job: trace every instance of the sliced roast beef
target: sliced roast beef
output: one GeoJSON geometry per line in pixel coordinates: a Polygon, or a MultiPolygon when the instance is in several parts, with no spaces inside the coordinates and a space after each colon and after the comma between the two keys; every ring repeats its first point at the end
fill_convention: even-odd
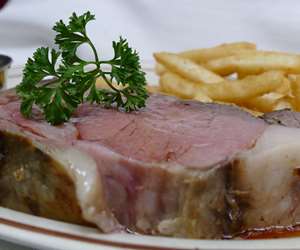
{"type": "Polygon", "coordinates": [[[265,123],[234,107],[230,106],[223,106],[215,104],[203,104],[198,102],[180,101],[172,97],[154,95],[148,100],[147,108],[135,113],[126,113],[115,110],[98,108],[99,106],[85,104],[80,107],[71,122],[77,129],[80,135],[81,140],[92,142],[106,147],[123,156],[137,160],[151,163],[155,162],[160,163],[167,162],[181,164],[190,168],[205,168],[210,167],[216,164],[230,160],[237,152],[251,147],[265,128],[265,123]],[[238,136],[239,140],[235,140],[238,136]]]}
{"type": "Polygon", "coordinates": [[[285,226],[293,224],[300,220],[297,208],[297,180],[294,174],[295,163],[300,163],[296,151],[300,146],[297,141],[300,130],[276,125],[270,125],[262,119],[255,118],[236,107],[217,104],[204,104],[199,102],[181,101],[173,97],[158,95],[151,95],[147,102],[147,107],[137,112],[127,113],[94,105],[82,104],[68,123],[55,127],[46,123],[39,111],[35,108],[32,119],[24,119],[19,112],[20,102],[12,90],[1,94],[0,99],[0,205],[41,216],[82,224],[90,223],[96,225],[104,232],[127,229],[141,233],[200,238],[218,238],[256,227],[265,227],[279,224],[285,226]],[[277,212],[272,213],[271,208],[277,206],[277,212]],[[273,192],[278,185],[280,192],[273,192]],[[283,157],[289,153],[289,160],[283,157]],[[286,148],[280,146],[288,143],[286,148]]]}

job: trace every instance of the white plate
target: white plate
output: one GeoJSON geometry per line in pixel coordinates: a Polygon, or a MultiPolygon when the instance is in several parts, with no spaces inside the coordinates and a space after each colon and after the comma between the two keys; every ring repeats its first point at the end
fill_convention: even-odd
{"type": "MultiPolygon", "coordinates": [[[[98,229],[69,224],[29,215],[0,207],[0,238],[15,243],[40,249],[63,250],[85,250],[110,249],[159,250],[193,250],[197,249],[206,250],[210,249],[231,250],[244,249],[242,250],[257,249],[300,249],[300,238],[288,238],[268,240],[191,240],[160,237],[123,234],[101,234],[98,229]]],[[[20,83],[22,67],[13,67],[8,74],[9,77],[7,87],[14,87],[19,81],[20,83]]],[[[158,82],[150,63],[144,63],[144,68],[147,73],[147,81],[155,85],[158,82]]]]}
{"type": "Polygon", "coordinates": [[[245,250],[254,249],[300,249],[300,238],[289,238],[269,240],[191,240],[160,237],[123,234],[101,234],[97,229],[69,224],[47,219],[29,215],[0,207],[0,238],[19,244],[41,249],[58,250],[72,250],[123,249],[146,250],[152,249],[157,250],[193,250],[197,249],[206,250],[210,249],[231,250],[241,249],[245,250]]]}

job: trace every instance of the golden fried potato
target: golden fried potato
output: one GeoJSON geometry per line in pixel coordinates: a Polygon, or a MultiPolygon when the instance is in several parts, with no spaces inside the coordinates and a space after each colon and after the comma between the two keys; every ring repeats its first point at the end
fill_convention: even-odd
{"type": "Polygon", "coordinates": [[[293,80],[291,82],[292,95],[294,98],[294,106],[296,110],[296,111],[300,111],[300,77],[298,74],[297,76],[293,76],[293,80]]]}
{"type": "Polygon", "coordinates": [[[98,77],[100,78],[97,78],[96,83],[96,88],[103,89],[108,89],[110,88],[102,77],[98,77]]]}
{"type": "Polygon", "coordinates": [[[148,92],[153,94],[158,93],[162,92],[161,91],[160,86],[146,85],[146,88],[148,92]]]}
{"type": "Polygon", "coordinates": [[[266,93],[272,92],[279,88],[284,79],[284,73],[277,71],[271,71],[258,75],[248,76],[241,80],[226,80],[222,82],[217,84],[203,85],[197,86],[198,90],[204,93],[208,96],[214,100],[229,102],[241,102],[247,99],[262,95],[266,93]]]}
{"type": "Polygon", "coordinates": [[[161,75],[166,72],[166,68],[161,64],[160,63],[156,63],[155,68],[155,73],[160,76],[161,75]]]}
{"type": "Polygon", "coordinates": [[[280,52],[266,51],[257,51],[255,44],[244,42],[224,44],[211,48],[199,49],[187,51],[178,54],[160,53],[154,54],[157,61],[156,71],[160,76],[160,86],[162,91],[182,98],[193,99],[205,102],[225,103],[234,105],[235,104],[255,115],[260,115],[260,112],[270,112],[276,110],[287,108],[300,111],[300,55],[280,52]]]}
{"type": "Polygon", "coordinates": [[[273,110],[274,111],[285,109],[289,109],[293,110],[293,106],[292,101],[290,98],[284,98],[280,100],[275,106],[273,110]]]}
{"type": "Polygon", "coordinates": [[[204,84],[200,85],[194,82],[187,80],[176,75],[177,74],[166,72],[160,79],[160,84],[162,91],[166,92],[171,93],[182,98],[188,98],[192,99],[196,97],[197,93],[200,93],[200,95],[208,96],[210,99],[219,101],[228,102],[237,102],[237,103],[245,101],[247,99],[256,97],[275,90],[279,87],[284,79],[283,73],[276,71],[271,71],[255,76],[248,76],[241,80],[224,80],[223,82],[216,84],[204,84]]]}
{"type": "Polygon", "coordinates": [[[296,74],[300,73],[300,56],[295,54],[291,54],[278,52],[262,51],[251,51],[247,52],[243,52],[238,55],[229,56],[208,61],[205,65],[205,67],[223,76],[225,76],[233,73],[237,73],[242,75],[249,74],[257,74],[268,71],[273,70],[281,70],[288,74],[292,73],[296,74]]]}
{"type": "Polygon", "coordinates": [[[193,99],[198,93],[199,97],[202,94],[202,96],[206,96],[204,93],[200,93],[202,92],[198,90],[199,84],[193,82],[185,79],[175,74],[170,72],[165,72],[160,78],[160,87],[162,91],[163,92],[167,93],[186,99],[193,99]]]}
{"type": "Polygon", "coordinates": [[[194,97],[193,99],[199,101],[208,103],[206,102],[212,102],[213,100],[203,93],[199,91],[198,91],[194,97]]]}
{"type": "Polygon", "coordinates": [[[186,58],[190,59],[198,63],[204,63],[210,60],[222,57],[224,57],[238,54],[245,51],[252,50],[256,50],[256,45],[252,43],[246,42],[237,42],[233,43],[227,43],[223,44],[210,48],[197,49],[185,51],[178,54],[179,55],[186,58]]]}
{"type": "Polygon", "coordinates": [[[168,70],[178,74],[183,77],[189,80],[193,81],[197,83],[207,83],[205,84],[222,82],[224,79],[218,75],[197,64],[190,60],[185,58],[183,58],[175,54],[167,53],[155,53],[154,56],[158,62],[165,66],[168,70]]]}
{"type": "Polygon", "coordinates": [[[245,100],[243,104],[244,105],[249,108],[257,110],[261,112],[270,112],[274,110],[276,106],[284,96],[284,95],[279,93],[273,92],[247,100],[245,100]]]}
{"type": "MultiPolygon", "coordinates": [[[[192,60],[198,64],[202,64],[210,60],[222,57],[225,57],[233,55],[237,55],[244,52],[251,50],[256,50],[256,45],[252,43],[246,42],[235,42],[233,43],[227,43],[223,44],[213,47],[209,48],[197,49],[185,51],[182,52],[177,54],[178,55],[185,58],[192,60]]],[[[166,68],[162,65],[163,64],[157,63],[155,67],[155,71],[158,75],[162,75],[166,70],[166,68]]]]}
{"type": "Polygon", "coordinates": [[[291,85],[291,81],[287,78],[285,77],[282,83],[279,88],[275,90],[275,92],[281,94],[285,96],[290,96],[292,94],[291,85]]]}

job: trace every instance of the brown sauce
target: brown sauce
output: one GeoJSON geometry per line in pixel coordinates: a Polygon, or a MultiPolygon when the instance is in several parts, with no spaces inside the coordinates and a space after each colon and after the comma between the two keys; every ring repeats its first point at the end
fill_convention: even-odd
{"type": "MultiPolygon", "coordinates": [[[[251,239],[273,239],[280,238],[295,237],[299,237],[300,235],[300,224],[296,224],[298,225],[288,226],[275,226],[263,228],[258,228],[246,230],[238,234],[231,238],[251,239]]],[[[224,237],[227,238],[229,237],[224,237]]]]}

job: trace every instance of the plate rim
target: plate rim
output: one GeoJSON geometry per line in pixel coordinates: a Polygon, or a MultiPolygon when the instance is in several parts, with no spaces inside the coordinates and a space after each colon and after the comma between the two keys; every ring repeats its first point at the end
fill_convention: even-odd
{"type": "Polygon", "coordinates": [[[0,217],[0,224],[2,224],[19,229],[26,231],[26,232],[42,234],[47,236],[54,237],[62,238],[62,239],[82,242],[108,246],[113,247],[119,247],[128,249],[141,250],[151,250],[149,249],[158,250],[189,250],[192,248],[180,248],[168,247],[164,247],[149,245],[142,245],[135,243],[118,242],[110,240],[100,239],[94,238],[92,237],[82,236],[66,232],[62,232],[51,229],[46,228],[28,224],[0,217]]]}
{"type": "Polygon", "coordinates": [[[160,236],[137,235],[121,234],[103,234],[95,228],[87,227],[58,221],[32,215],[6,208],[0,207],[0,238],[11,242],[18,243],[24,246],[42,247],[42,249],[66,249],[64,248],[51,248],[51,246],[45,245],[44,241],[36,242],[32,240],[43,235],[48,240],[58,239],[65,247],[65,244],[77,245],[79,250],[83,246],[92,246],[84,249],[101,249],[105,248],[112,249],[157,250],[205,250],[218,249],[222,250],[253,249],[300,249],[300,237],[276,239],[252,240],[218,240],[190,239],[176,238],[160,236]],[[95,230],[96,234],[90,235],[83,231],[73,232],[74,227],[90,229],[95,230]],[[23,237],[15,237],[8,228],[19,230],[23,237]],[[121,235],[126,238],[113,240],[114,236],[118,237],[121,235]],[[160,240],[159,244],[153,244],[153,240],[160,240]],[[69,225],[72,232],[68,232],[67,227],[69,225]],[[52,223],[52,226],[49,227],[47,222],[52,223]],[[179,246],[175,245],[180,242],[179,246]],[[25,220],[33,222],[29,223],[25,220]]]}

